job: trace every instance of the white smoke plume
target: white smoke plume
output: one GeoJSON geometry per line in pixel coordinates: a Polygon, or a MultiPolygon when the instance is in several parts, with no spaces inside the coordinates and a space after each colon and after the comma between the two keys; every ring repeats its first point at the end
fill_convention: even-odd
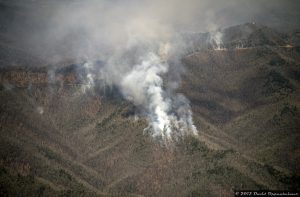
{"type": "Polygon", "coordinates": [[[221,50],[225,47],[223,47],[223,43],[222,39],[223,35],[220,31],[215,31],[217,32],[211,32],[210,35],[210,42],[212,45],[214,50],[221,50]]]}
{"type": "Polygon", "coordinates": [[[121,85],[124,94],[128,100],[132,100],[137,106],[142,106],[148,111],[148,118],[150,122],[149,129],[152,129],[152,133],[154,137],[160,137],[164,140],[168,140],[179,135],[190,132],[195,135],[197,134],[196,128],[193,124],[190,106],[185,103],[179,103],[179,98],[183,99],[183,96],[177,98],[175,97],[170,98],[166,96],[166,94],[163,89],[163,82],[161,75],[168,72],[169,67],[167,63],[162,61],[162,59],[153,52],[150,52],[143,57],[142,58],[142,62],[134,67],[123,79],[121,85]],[[177,117],[175,114],[177,111],[177,117]],[[176,101],[178,106],[176,106],[176,101]]]}
{"type": "MultiPolygon", "coordinates": [[[[170,141],[186,134],[197,134],[197,130],[193,123],[191,110],[188,100],[182,95],[176,94],[176,89],[180,84],[180,76],[183,70],[180,60],[185,49],[183,42],[180,37],[180,32],[172,17],[179,13],[180,4],[182,9],[189,10],[192,4],[184,4],[177,0],[164,2],[154,1],[148,1],[140,2],[135,0],[117,1],[98,1],[90,0],[85,3],[80,2],[68,4],[63,4],[55,10],[47,29],[45,41],[55,49],[59,45],[56,51],[62,50],[58,58],[57,53],[54,59],[73,59],[77,62],[84,62],[79,70],[83,71],[83,83],[81,87],[82,93],[92,90],[97,84],[103,87],[112,86],[117,87],[125,98],[131,102],[145,113],[150,125],[144,131],[150,132],[153,137],[162,139],[164,141],[170,141]],[[102,61],[101,66],[96,62],[102,61]],[[167,7],[172,4],[177,6],[167,7]]],[[[182,15],[180,22],[188,20],[186,16],[182,15]]]]}
{"type": "MultiPolygon", "coordinates": [[[[178,86],[179,78],[175,77],[168,85],[163,78],[169,73],[170,69],[180,75],[181,70],[172,63],[172,68],[169,64],[169,59],[180,59],[180,52],[177,50],[181,43],[179,38],[169,33],[169,29],[161,26],[154,21],[145,19],[139,21],[135,19],[128,23],[126,34],[127,39],[114,53],[107,55],[106,63],[102,68],[98,68],[98,74],[88,74],[92,79],[87,81],[94,81],[94,78],[100,78],[104,83],[116,86],[120,89],[125,98],[140,108],[146,113],[149,125],[145,130],[150,131],[153,137],[161,139],[164,141],[170,141],[186,134],[192,134],[197,135],[197,130],[193,123],[192,114],[188,100],[182,95],[175,94],[174,91],[178,86]]],[[[89,68],[95,64],[90,63],[87,70],[95,70],[95,68],[89,68]]],[[[94,85],[94,83],[89,84],[94,85]]]]}
{"type": "MultiPolygon", "coordinates": [[[[291,25],[299,24],[298,20],[300,4],[295,0],[273,0],[271,4],[269,0],[252,1],[244,0],[221,0],[217,1],[199,0],[90,0],[83,1],[75,0],[22,0],[0,0],[1,6],[6,12],[0,12],[0,21],[3,26],[0,30],[4,37],[12,38],[18,47],[29,53],[44,60],[50,65],[60,65],[64,62],[85,62],[86,79],[82,88],[82,92],[92,89],[96,81],[101,81],[104,87],[114,85],[120,89],[125,97],[147,112],[150,126],[154,136],[160,136],[165,139],[170,139],[173,134],[179,135],[187,133],[196,133],[196,129],[193,125],[192,115],[188,100],[182,95],[174,94],[180,82],[180,75],[183,70],[179,60],[185,49],[179,35],[183,32],[194,32],[205,31],[212,32],[211,39],[215,49],[222,49],[222,33],[217,30],[222,27],[258,20],[268,25],[271,21],[275,27],[278,24],[286,24],[286,17],[280,13],[288,12],[289,19],[293,19],[291,25]],[[98,59],[105,63],[100,66],[96,64],[98,59]],[[274,21],[274,12],[279,13],[278,18],[274,21]],[[285,23],[279,23],[282,19],[285,23]]],[[[49,67],[49,81],[53,81],[55,74],[49,67]]]]}
{"type": "Polygon", "coordinates": [[[95,74],[93,72],[93,68],[94,66],[92,62],[87,62],[83,64],[84,70],[85,68],[86,75],[85,80],[81,87],[82,92],[84,93],[94,87],[95,83],[94,84],[95,74]]]}

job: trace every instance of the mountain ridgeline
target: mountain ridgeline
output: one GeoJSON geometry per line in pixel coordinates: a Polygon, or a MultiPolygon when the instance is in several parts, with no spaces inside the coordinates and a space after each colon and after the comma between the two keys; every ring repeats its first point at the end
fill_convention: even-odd
{"type": "Polygon", "coordinates": [[[0,75],[0,156],[0,196],[93,196],[232,196],[233,189],[291,189],[296,190],[300,188],[300,123],[300,60],[299,33],[284,34],[267,27],[251,23],[241,25],[227,28],[219,31],[221,38],[220,47],[216,48],[217,43],[212,33],[183,34],[184,39],[188,46],[186,53],[182,60],[185,70],[178,93],[183,93],[190,100],[195,124],[199,132],[199,136],[187,136],[175,142],[172,148],[163,146],[142,130],[147,127],[147,121],[139,109],[124,99],[116,87],[106,87],[101,80],[96,81],[97,86],[93,91],[82,93],[82,86],[87,82],[81,63],[69,61],[50,66],[21,49],[0,37],[1,56],[0,75]]]}

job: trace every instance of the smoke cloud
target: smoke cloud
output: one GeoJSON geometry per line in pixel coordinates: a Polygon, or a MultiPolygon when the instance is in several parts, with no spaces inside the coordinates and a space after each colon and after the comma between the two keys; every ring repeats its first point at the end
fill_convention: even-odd
{"type": "MultiPolygon", "coordinates": [[[[153,136],[168,140],[186,134],[197,134],[197,130],[193,123],[192,114],[188,100],[182,95],[176,93],[176,89],[180,83],[180,76],[183,70],[180,60],[185,51],[186,47],[180,35],[186,32],[192,32],[207,31],[211,32],[211,40],[214,44],[216,49],[220,49],[222,45],[222,35],[218,28],[254,20],[267,21],[272,20],[275,27],[282,18],[273,18],[271,13],[276,12],[286,16],[285,10],[292,8],[295,1],[274,0],[271,5],[268,0],[254,1],[238,0],[215,1],[199,0],[167,0],[163,1],[155,0],[146,0],[142,1],[134,0],[97,0],[78,1],[74,0],[66,1],[35,1],[26,0],[22,1],[0,1],[1,3],[6,5],[8,10],[12,7],[15,11],[13,21],[7,16],[12,13],[3,14],[2,24],[8,23],[2,32],[15,36],[16,45],[45,60],[49,64],[56,65],[68,60],[78,62],[84,62],[83,66],[86,72],[86,80],[82,88],[83,93],[94,87],[97,80],[108,86],[115,86],[119,88],[124,97],[146,112],[149,123],[147,130],[151,131],[153,136]],[[97,64],[100,59],[101,65],[97,64]]],[[[295,12],[289,11],[291,17],[298,14],[297,8],[295,12]]]]}
{"type": "Polygon", "coordinates": [[[1,25],[0,29],[1,35],[5,34],[28,52],[40,57],[54,64],[67,59],[78,59],[82,60],[85,56],[100,56],[106,52],[110,52],[120,45],[124,45],[131,38],[130,33],[137,34],[141,33],[139,37],[148,37],[164,38],[175,32],[218,32],[218,29],[225,27],[253,21],[260,24],[276,27],[281,30],[299,29],[300,7],[298,0],[256,0],[251,1],[247,0],[220,0],[216,1],[200,0],[188,0],[184,1],[176,0],[166,0],[162,1],[154,0],[97,0],[88,0],[84,1],[74,0],[0,0],[0,21],[1,25]],[[132,30],[134,25],[137,28],[135,33],[132,30]]]}
{"type": "Polygon", "coordinates": [[[157,2],[154,4],[150,1],[142,4],[136,1],[126,2],[130,4],[125,4],[116,1],[114,5],[110,3],[103,1],[101,3],[92,1],[86,4],[76,4],[58,11],[53,21],[59,33],[68,35],[74,32],[63,32],[67,29],[75,29],[81,32],[79,41],[85,40],[84,44],[79,42],[79,49],[75,52],[75,57],[86,62],[83,65],[86,71],[86,83],[82,88],[83,92],[93,87],[95,79],[99,79],[109,85],[113,85],[119,88],[125,98],[132,102],[146,113],[149,122],[149,126],[146,130],[150,131],[154,137],[167,141],[185,134],[197,134],[196,128],[193,124],[192,117],[192,113],[188,101],[183,95],[179,96],[174,91],[180,82],[180,56],[184,47],[175,27],[172,23],[168,22],[168,17],[173,16],[172,10],[162,10],[157,2]],[[176,75],[170,78],[168,84],[163,78],[168,73],[170,69],[176,75]],[[93,63],[100,58],[105,63],[100,67],[93,63]],[[67,13],[75,13],[72,17],[63,18],[67,8],[67,13]]]}

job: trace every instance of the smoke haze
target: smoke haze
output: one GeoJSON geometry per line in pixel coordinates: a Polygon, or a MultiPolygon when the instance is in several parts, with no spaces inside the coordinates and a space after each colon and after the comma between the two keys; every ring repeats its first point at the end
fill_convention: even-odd
{"type": "MultiPolygon", "coordinates": [[[[1,21],[2,26],[1,31],[4,35],[10,35],[16,44],[33,54],[45,60],[50,64],[57,64],[67,59],[77,62],[84,62],[83,66],[87,72],[87,82],[82,88],[83,93],[93,88],[95,79],[102,80],[105,84],[117,86],[121,91],[125,98],[146,111],[149,122],[149,128],[154,136],[167,140],[187,133],[196,134],[196,129],[192,120],[192,113],[187,99],[183,95],[179,95],[174,92],[180,83],[180,75],[183,71],[180,61],[181,56],[184,52],[186,47],[180,36],[184,32],[191,32],[208,31],[213,32],[215,42],[220,48],[222,35],[217,30],[222,27],[249,21],[255,21],[263,23],[271,22],[276,27],[284,20],[299,15],[297,11],[298,1],[273,0],[271,4],[268,0],[257,1],[235,0],[217,1],[195,0],[167,0],[163,1],[155,0],[146,0],[142,1],[134,0],[106,0],[98,1],[94,0],[82,1],[31,1],[2,1],[1,4],[5,6],[1,21]],[[105,63],[100,67],[94,61],[100,60],[105,63]],[[167,72],[169,76],[167,82],[163,79],[167,72]],[[279,14],[279,18],[273,18],[274,13],[279,14]]],[[[290,21],[287,26],[296,25],[298,18],[290,21]]]]}
{"type": "Polygon", "coordinates": [[[254,1],[240,0],[221,0],[217,1],[197,0],[188,0],[184,1],[174,0],[159,1],[157,0],[152,1],[146,0],[141,1],[133,0],[114,1],[102,0],[98,1],[94,0],[81,1],[71,0],[60,1],[40,0],[0,0],[1,8],[0,16],[1,24],[1,33],[8,34],[11,39],[34,54],[55,63],[67,58],[81,58],[87,54],[92,55],[99,55],[99,49],[106,51],[113,50],[118,46],[123,47],[128,40],[128,36],[130,33],[151,39],[165,39],[176,32],[184,32],[215,31],[219,28],[253,21],[286,30],[291,29],[299,28],[299,21],[300,15],[298,11],[300,7],[299,1],[295,0],[258,0],[254,1]]]}

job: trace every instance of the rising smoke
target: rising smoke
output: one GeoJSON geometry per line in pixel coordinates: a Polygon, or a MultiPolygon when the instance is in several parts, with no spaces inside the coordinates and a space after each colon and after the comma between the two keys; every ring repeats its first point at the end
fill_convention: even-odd
{"type": "Polygon", "coordinates": [[[162,137],[164,140],[191,132],[193,134],[197,134],[196,128],[193,124],[192,117],[192,113],[189,105],[184,96],[174,95],[167,97],[163,87],[163,81],[160,75],[167,73],[169,68],[168,64],[166,62],[162,62],[162,59],[153,52],[150,52],[143,57],[142,58],[142,62],[138,65],[134,66],[132,70],[124,78],[121,83],[122,90],[127,99],[133,101],[138,106],[142,106],[148,111],[148,118],[150,122],[149,129],[151,129],[154,137],[162,137]]]}
{"type": "Polygon", "coordinates": [[[174,60],[180,58],[182,48],[178,51],[180,40],[174,33],[170,33],[170,29],[152,20],[146,18],[138,19],[134,18],[133,21],[128,21],[126,28],[125,41],[114,50],[104,57],[106,63],[98,70],[101,76],[88,71],[95,70],[92,63],[84,63],[87,71],[87,83],[83,85],[84,89],[91,88],[94,84],[94,78],[101,78],[105,83],[116,86],[120,89],[125,99],[129,100],[138,107],[145,111],[150,125],[144,130],[150,131],[153,137],[161,139],[165,141],[169,141],[185,134],[197,134],[197,130],[193,123],[192,114],[188,100],[182,95],[175,94],[174,91],[180,82],[179,78],[181,70],[178,68],[180,63],[174,63],[174,60]],[[176,77],[172,76],[171,85],[166,84],[163,78],[171,70],[178,75],[176,77]],[[173,64],[169,64],[169,57],[172,57],[173,64]]]}
{"type": "MultiPolygon", "coordinates": [[[[67,8],[72,13],[76,10],[75,14],[71,17],[66,18],[62,20],[55,21],[56,25],[60,31],[68,28],[77,30],[81,32],[80,39],[87,41],[79,44],[80,49],[77,50],[76,58],[80,61],[85,60],[83,65],[86,75],[85,82],[82,86],[82,92],[84,93],[94,87],[96,79],[108,85],[118,87],[125,98],[144,111],[149,122],[149,126],[145,130],[149,131],[153,137],[168,141],[175,139],[186,134],[192,134],[197,135],[197,130],[193,123],[191,109],[188,101],[183,95],[179,95],[174,92],[179,85],[182,68],[180,59],[185,47],[176,29],[173,24],[167,22],[167,17],[170,14],[158,7],[159,4],[134,2],[134,4],[126,5],[117,1],[115,5],[103,1],[84,4],[80,4],[80,9],[75,5],[67,8]],[[94,63],[99,59],[104,62],[101,67],[94,63]]],[[[56,17],[63,17],[66,12],[65,6],[56,17]]],[[[70,32],[62,32],[69,36],[70,32]]]]}
{"type": "MultiPolygon", "coordinates": [[[[262,18],[270,20],[275,18],[268,13],[293,7],[293,1],[274,0],[271,5],[268,0],[255,1],[233,0],[209,1],[205,0],[167,0],[163,1],[157,0],[95,0],[79,1],[75,0],[63,1],[38,1],[24,0],[24,10],[21,11],[19,21],[17,15],[14,22],[4,30],[19,39],[18,41],[27,51],[38,55],[51,64],[57,64],[67,59],[77,62],[82,62],[86,74],[85,83],[82,87],[82,92],[86,92],[94,88],[96,79],[106,86],[115,86],[119,88],[125,98],[146,112],[149,123],[149,129],[155,137],[160,137],[166,140],[186,134],[197,134],[192,118],[192,114],[188,100],[182,95],[176,93],[176,89],[180,83],[180,76],[184,70],[180,62],[181,57],[185,52],[186,47],[180,36],[182,32],[192,32],[207,31],[211,32],[210,42],[213,43],[215,49],[222,49],[222,34],[218,29],[225,26],[238,24],[262,18]],[[95,62],[99,61],[103,62],[100,66],[95,62]]],[[[7,7],[21,6],[21,1],[4,1],[7,4],[13,4],[7,7]]],[[[53,77],[53,69],[49,67],[49,76],[53,77]]],[[[3,25],[6,19],[2,17],[3,25]]]]}

